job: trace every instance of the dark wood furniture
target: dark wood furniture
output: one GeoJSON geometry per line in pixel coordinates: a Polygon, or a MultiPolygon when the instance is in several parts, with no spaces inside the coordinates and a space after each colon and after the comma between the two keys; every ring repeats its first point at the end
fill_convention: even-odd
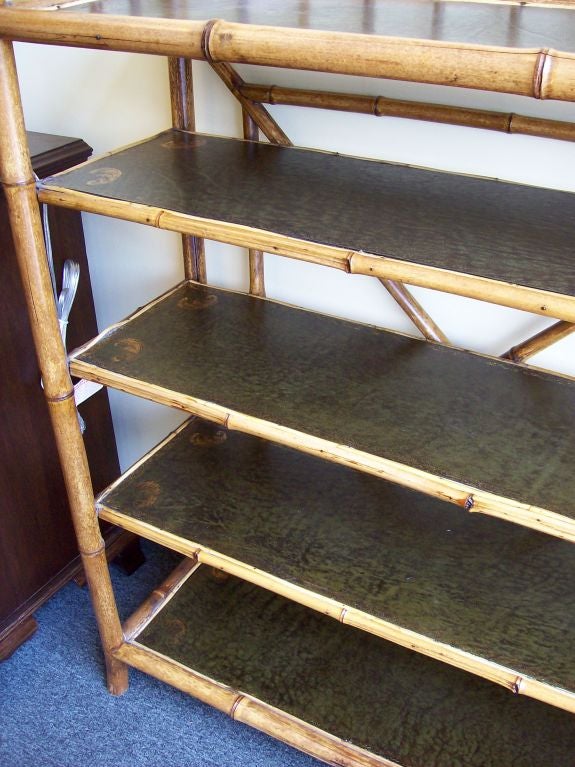
{"type": "MultiPolygon", "coordinates": [[[[60,587],[82,569],[45,397],[40,385],[40,377],[3,194],[0,210],[0,368],[3,374],[0,394],[0,654],[0,659],[6,658],[36,629],[35,610],[60,587]]],[[[68,257],[80,262],[80,281],[68,328],[68,349],[73,348],[93,336],[97,329],[80,213],[61,209],[51,209],[50,218],[56,277],[61,281],[63,261],[68,257]]],[[[104,488],[119,472],[112,422],[106,393],[103,389],[80,406],[87,428],[84,438],[95,490],[104,488]]],[[[61,171],[85,160],[93,151],[83,140],[30,132],[29,139],[35,172],[40,176],[61,171]]],[[[108,526],[109,537],[116,539],[119,533],[108,526]]]]}

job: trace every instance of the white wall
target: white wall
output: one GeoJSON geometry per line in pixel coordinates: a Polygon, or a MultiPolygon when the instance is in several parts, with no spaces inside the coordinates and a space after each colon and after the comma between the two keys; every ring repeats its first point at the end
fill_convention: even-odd
{"type": "MultiPolygon", "coordinates": [[[[152,134],[170,125],[166,62],[162,58],[18,44],[17,55],[27,129],[81,137],[99,153],[152,134]]],[[[575,192],[575,144],[411,121],[282,107],[270,109],[295,144],[504,179],[575,192]]],[[[178,235],[90,215],[83,216],[98,322],[101,330],[182,278],[178,235]]],[[[411,324],[376,280],[278,257],[266,256],[266,281],[268,296],[414,334],[411,324]]],[[[394,82],[242,67],[245,80],[331,89],[513,112],[575,121],[575,105],[533,101],[518,97],[394,82]]],[[[414,293],[456,345],[498,355],[511,345],[550,324],[550,320],[509,309],[414,287],[414,293]]],[[[116,392],[110,392],[121,463],[125,468],[182,419],[181,414],[116,392]]],[[[241,118],[233,99],[207,65],[195,62],[197,130],[226,135],[241,135],[241,118]]],[[[213,285],[247,289],[247,261],[239,249],[208,243],[208,279],[213,285]]],[[[575,376],[575,336],[532,358],[534,364],[575,376]]]]}

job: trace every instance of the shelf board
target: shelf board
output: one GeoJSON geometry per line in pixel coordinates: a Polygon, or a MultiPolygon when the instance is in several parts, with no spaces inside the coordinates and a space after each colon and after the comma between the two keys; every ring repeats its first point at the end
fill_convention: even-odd
{"type": "Polygon", "coordinates": [[[575,276],[570,257],[575,228],[575,194],[320,152],[168,130],[157,136],[44,181],[38,193],[43,202],[86,210],[277,253],[342,269],[444,290],[575,322],[575,276]]]}
{"type": "Polygon", "coordinates": [[[234,578],[215,581],[204,567],[192,575],[139,636],[136,643],[123,645],[117,656],[215,705],[238,720],[253,725],[335,765],[403,765],[411,767],[450,767],[457,763],[471,767],[558,767],[569,764],[575,747],[575,724],[571,715],[540,703],[510,694],[488,683],[333,621],[308,609],[234,578]]]}
{"type": "Polygon", "coordinates": [[[571,640],[575,626],[575,550],[572,544],[479,515],[463,515],[448,504],[345,467],[193,418],[97,499],[100,517],[155,541],[314,608],[344,622],[465,669],[517,691],[575,712],[575,649],[571,640]]]}
{"type": "Polygon", "coordinates": [[[575,381],[363,325],[224,290],[186,282],[71,356],[72,373],[223,423],[230,428],[260,436],[343,463],[460,504],[482,512],[575,541],[574,480],[571,461],[575,450],[575,436],[566,415],[575,411],[575,381]]]}

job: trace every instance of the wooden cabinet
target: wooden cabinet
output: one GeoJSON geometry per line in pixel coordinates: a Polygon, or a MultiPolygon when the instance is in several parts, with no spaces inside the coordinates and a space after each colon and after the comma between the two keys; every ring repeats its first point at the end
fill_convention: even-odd
{"type": "MultiPolygon", "coordinates": [[[[0,452],[0,658],[8,655],[36,629],[33,611],[58,588],[80,571],[81,564],[47,406],[40,384],[40,376],[4,198],[0,212],[0,238],[3,257],[0,261],[0,365],[2,370],[0,452]]],[[[61,282],[63,263],[68,257],[80,263],[81,276],[68,330],[69,349],[92,337],[97,331],[80,212],[54,208],[49,216],[56,276],[61,282]]],[[[101,490],[120,473],[106,391],[101,391],[80,407],[87,426],[84,438],[95,491],[101,490]]],[[[92,149],[79,139],[29,132],[30,149],[36,175],[47,176],[86,160],[92,149]]]]}
{"type": "Polygon", "coordinates": [[[36,340],[107,661],[109,689],[118,694],[127,688],[127,665],[145,671],[333,765],[431,767],[563,767],[573,761],[575,738],[573,432],[575,380],[525,365],[530,355],[574,331],[575,285],[570,254],[575,222],[575,194],[296,148],[263,104],[280,103],[409,117],[573,140],[573,125],[517,115],[246,84],[231,64],[246,63],[416,81],[575,101],[575,9],[380,0],[362,3],[156,2],[101,1],[58,10],[5,8],[0,14],[0,33],[6,38],[168,55],[174,125],[163,133],[39,182],[37,199],[70,211],[82,210],[182,233],[186,280],[74,351],[69,362],[71,374],[186,411],[191,418],[94,499],[88,474],[76,458],[81,445],[64,362],[54,345],[54,320],[47,308],[39,322],[35,309],[48,291],[29,174],[10,47],[4,44],[1,73],[8,84],[2,106],[14,119],[2,142],[2,174],[18,234],[21,269],[32,276],[28,298],[36,340]],[[289,306],[265,297],[262,251],[380,279],[423,334],[423,340],[289,306]],[[403,283],[425,286],[557,318],[552,327],[496,359],[454,348],[403,283]],[[97,518],[183,554],[179,567],[122,626],[115,609],[97,518]],[[200,135],[194,131],[190,59],[206,59],[243,107],[245,140],[200,135]],[[203,237],[245,247],[250,252],[250,296],[207,285],[203,237]],[[423,8],[434,11],[429,25],[417,17],[423,8]]]}

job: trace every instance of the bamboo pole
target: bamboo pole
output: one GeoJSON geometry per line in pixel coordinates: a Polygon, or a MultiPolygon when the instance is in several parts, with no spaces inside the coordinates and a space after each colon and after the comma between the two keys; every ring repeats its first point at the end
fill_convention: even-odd
{"type": "MultiPolygon", "coordinates": [[[[249,292],[254,295],[265,297],[264,253],[260,250],[249,249],[249,265],[250,283],[249,292]]],[[[244,138],[248,140],[259,141],[259,128],[253,119],[246,110],[242,106],[243,128],[244,138]]]]}
{"type": "Polygon", "coordinates": [[[58,45],[161,55],[171,57],[202,59],[201,37],[207,20],[191,21],[156,17],[152,18],[76,12],[38,11],[19,9],[17,5],[3,8],[0,18],[0,35],[21,42],[36,42],[58,45]]]}
{"type": "Polygon", "coordinates": [[[564,55],[542,49],[519,49],[425,40],[254,25],[245,25],[224,21],[216,21],[210,33],[209,56],[216,62],[248,63],[283,68],[293,68],[342,74],[376,77],[496,91],[536,97],[571,99],[575,93],[575,83],[572,78],[570,64],[564,65],[564,55]],[[559,74],[551,68],[558,68],[558,61],[563,69],[559,74]],[[548,94],[553,87],[553,96],[548,94]]]}
{"type": "Polygon", "coordinates": [[[258,700],[202,675],[167,657],[138,643],[125,643],[115,652],[115,656],[124,662],[222,711],[235,720],[247,724],[330,764],[342,767],[400,767],[395,763],[375,755],[327,733],[258,700]]]}
{"type": "Polygon", "coordinates": [[[347,94],[252,84],[246,83],[240,90],[245,97],[256,102],[277,105],[299,106],[364,114],[369,114],[379,117],[391,117],[426,121],[470,127],[513,134],[537,136],[575,142],[575,124],[567,122],[522,116],[516,114],[391,99],[380,96],[376,97],[361,95],[347,94]]]}
{"type": "Polygon", "coordinates": [[[575,331],[575,324],[563,321],[559,321],[521,343],[514,346],[505,353],[501,355],[502,359],[508,359],[518,363],[522,362],[571,334],[575,331]]]}
{"type": "Polygon", "coordinates": [[[391,280],[380,278],[382,284],[426,339],[448,345],[449,340],[407,288],[401,283],[391,280]]]}
{"type": "MultiPolygon", "coordinates": [[[[172,111],[172,123],[175,128],[190,131],[195,131],[195,119],[192,62],[190,59],[172,57],[168,61],[171,105],[172,111]]],[[[182,242],[184,261],[185,277],[202,283],[207,283],[205,251],[204,241],[200,238],[182,234],[182,242]]]]}
{"type": "Polygon", "coordinates": [[[386,37],[353,33],[242,24],[219,20],[207,22],[172,19],[37,11],[5,7],[0,22],[0,35],[14,40],[201,59],[205,58],[215,66],[231,62],[403,80],[571,101],[575,100],[575,54],[545,49],[522,49],[418,39],[386,37]]]}
{"type": "Polygon", "coordinates": [[[190,576],[199,566],[196,558],[185,558],[174,570],[150,595],[142,604],[123,624],[123,630],[125,641],[130,641],[136,638],[178,591],[190,576]]]}
{"type": "Polygon", "coordinates": [[[35,185],[27,146],[13,50],[10,42],[2,40],[0,44],[0,112],[3,116],[3,128],[0,132],[0,171],[4,186],[16,252],[28,307],[29,316],[49,410],[63,472],[82,561],[89,586],[106,659],[108,685],[111,692],[118,694],[125,690],[128,682],[126,666],[113,657],[112,650],[122,642],[122,633],[109,577],[104,544],[95,514],[93,494],[85,450],[78,423],[73,389],[67,367],[66,355],[61,339],[43,239],[43,234],[35,191],[35,185]]]}
{"type": "Polygon", "coordinates": [[[172,231],[183,232],[210,239],[335,268],[354,274],[362,274],[440,290],[575,323],[575,298],[571,296],[449,270],[308,241],[229,222],[206,219],[131,202],[98,197],[56,186],[57,177],[49,185],[43,185],[39,190],[39,199],[44,202],[72,209],[103,214],[172,231]]]}

